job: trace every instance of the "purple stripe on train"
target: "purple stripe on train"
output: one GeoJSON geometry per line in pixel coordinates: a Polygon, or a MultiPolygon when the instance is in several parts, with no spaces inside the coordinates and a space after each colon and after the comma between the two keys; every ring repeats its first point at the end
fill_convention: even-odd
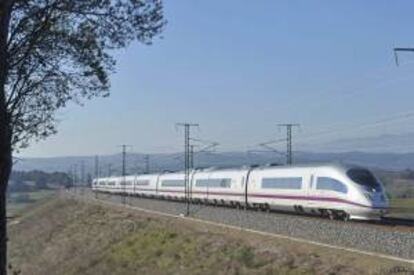
{"type": "MultiPolygon", "coordinates": [[[[280,199],[301,200],[314,201],[325,201],[343,203],[357,206],[366,208],[379,209],[387,209],[382,207],[374,207],[365,205],[347,200],[338,198],[327,197],[309,196],[285,195],[267,194],[253,193],[249,193],[249,197],[267,198],[280,199]]],[[[238,196],[243,197],[246,195],[243,193],[218,192],[211,191],[213,192],[206,191],[208,192],[202,191],[192,191],[193,194],[219,195],[226,196],[238,196]]],[[[156,191],[164,193],[184,193],[184,189],[182,190],[158,190],[150,188],[135,188],[134,191],[145,191],[154,192],[156,191]]],[[[118,188],[116,187],[112,189],[124,190],[126,188],[118,188]]]]}

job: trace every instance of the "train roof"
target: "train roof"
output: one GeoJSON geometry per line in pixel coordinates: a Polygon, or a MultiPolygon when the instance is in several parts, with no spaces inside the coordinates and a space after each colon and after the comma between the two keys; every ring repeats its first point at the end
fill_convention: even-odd
{"type": "Polygon", "coordinates": [[[324,163],[306,163],[290,165],[255,165],[236,167],[222,167],[224,168],[216,167],[211,167],[195,169],[198,171],[225,171],[244,170],[253,169],[258,170],[281,169],[287,169],[292,168],[290,169],[301,168],[326,168],[343,169],[358,168],[362,168],[356,165],[337,162],[328,162],[324,163]]]}
{"type": "MultiPolygon", "coordinates": [[[[351,164],[347,164],[339,162],[328,162],[322,163],[306,163],[290,165],[256,165],[233,167],[216,167],[196,168],[195,171],[200,172],[226,172],[243,171],[251,169],[258,170],[265,170],[284,169],[307,168],[329,168],[344,171],[353,168],[363,168],[360,166],[351,164]]],[[[158,173],[150,174],[129,175],[126,177],[137,176],[143,176],[166,175],[185,173],[182,169],[181,171],[166,171],[158,173]]],[[[101,179],[105,179],[107,180],[116,178],[120,178],[123,176],[116,176],[112,177],[98,178],[101,179]]]]}
{"type": "MultiPolygon", "coordinates": [[[[214,171],[221,172],[242,171],[251,169],[258,170],[286,169],[305,168],[330,168],[334,169],[347,170],[353,168],[363,168],[360,166],[351,164],[347,164],[339,162],[324,162],[326,163],[320,162],[322,163],[306,163],[290,165],[276,165],[272,164],[262,165],[257,165],[230,167],[216,167],[216,166],[201,168],[194,169],[198,172],[216,172],[214,171]]],[[[170,174],[185,173],[182,169],[181,171],[166,171],[161,174],[170,174]]]]}

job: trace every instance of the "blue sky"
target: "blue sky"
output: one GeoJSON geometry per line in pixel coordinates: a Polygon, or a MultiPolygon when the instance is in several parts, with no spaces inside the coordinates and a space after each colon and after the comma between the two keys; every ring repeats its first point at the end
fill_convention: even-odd
{"type": "Polygon", "coordinates": [[[21,156],[38,157],[69,155],[107,154],[119,151],[118,145],[124,143],[133,145],[133,151],[150,153],[175,152],[182,149],[182,131],[175,129],[174,124],[181,121],[197,122],[201,127],[194,131],[194,136],[219,142],[221,151],[253,149],[260,142],[283,137],[283,131],[277,128],[276,123],[294,122],[302,124],[297,134],[297,147],[306,150],[315,144],[345,138],[414,133],[414,119],[407,118],[386,123],[370,129],[361,129],[356,126],[373,122],[414,110],[414,53],[401,55],[401,67],[395,66],[392,48],[414,46],[414,1],[297,1],[245,0],[165,1],[165,15],[168,23],[162,39],[156,39],[152,46],[133,44],[129,48],[115,53],[117,60],[117,73],[112,76],[111,97],[87,102],[84,107],[72,106],[56,114],[60,121],[57,134],[22,151],[21,156]],[[328,130],[350,128],[335,135],[323,136],[320,140],[305,142],[307,136],[328,130]]]}

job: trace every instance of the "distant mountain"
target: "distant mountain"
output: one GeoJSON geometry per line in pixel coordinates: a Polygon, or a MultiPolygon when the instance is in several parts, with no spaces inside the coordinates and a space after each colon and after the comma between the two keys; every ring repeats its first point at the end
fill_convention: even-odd
{"type": "MultiPolygon", "coordinates": [[[[414,153],[379,153],[357,152],[324,153],[302,152],[295,152],[295,163],[324,162],[341,162],[361,165],[372,168],[377,168],[389,170],[395,170],[414,169],[414,153]]],[[[255,164],[263,165],[271,163],[275,163],[284,164],[284,157],[271,153],[259,153],[226,152],[222,153],[196,153],[194,159],[195,167],[209,167],[213,166],[222,167],[236,167],[255,164]]],[[[83,167],[85,174],[95,174],[95,156],[72,156],[70,157],[34,158],[23,158],[15,164],[14,170],[28,171],[31,170],[40,170],[48,172],[60,171],[65,172],[76,170],[80,174],[83,167]]],[[[150,155],[150,172],[168,170],[179,170],[183,169],[183,153],[177,153],[175,154],[156,154],[150,155]]],[[[120,154],[115,155],[107,155],[99,157],[99,170],[100,175],[116,174],[121,174],[122,159],[120,154]]],[[[127,159],[127,173],[142,173],[145,169],[145,154],[128,154],[127,159]]]]}

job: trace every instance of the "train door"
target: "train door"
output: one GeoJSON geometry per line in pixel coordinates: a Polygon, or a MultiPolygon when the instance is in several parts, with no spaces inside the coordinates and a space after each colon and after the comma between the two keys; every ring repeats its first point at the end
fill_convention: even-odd
{"type": "Polygon", "coordinates": [[[247,171],[245,179],[243,182],[243,187],[242,185],[244,195],[244,199],[243,203],[245,207],[248,207],[249,199],[249,192],[251,192],[250,188],[252,185],[253,180],[252,179],[252,173],[255,168],[256,167],[252,167],[247,171]]]}
{"type": "Polygon", "coordinates": [[[193,197],[193,189],[195,182],[194,177],[196,173],[196,172],[195,168],[194,171],[193,169],[190,175],[189,182],[189,192],[190,198],[192,201],[193,197]]]}
{"type": "Polygon", "coordinates": [[[316,207],[316,203],[313,199],[316,181],[316,177],[314,171],[311,171],[307,177],[306,182],[305,180],[306,192],[305,190],[306,195],[306,199],[307,203],[306,202],[307,207],[311,209],[316,207]]]}
{"type": "Polygon", "coordinates": [[[156,197],[160,195],[159,191],[160,185],[160,179],[163,174],[164,173],[161,173],[157,175],[155,185],[155,195],[156,197]]]}
{"type": "Polygon", "coordinates": [[[208,203],[210,201],[210,197],[209,190],[210,192],[209,188],[210,190],[209,182],[211,175],[212,172],[209,172],[207,175],[206,188],[206,199],[208,203]]]}

